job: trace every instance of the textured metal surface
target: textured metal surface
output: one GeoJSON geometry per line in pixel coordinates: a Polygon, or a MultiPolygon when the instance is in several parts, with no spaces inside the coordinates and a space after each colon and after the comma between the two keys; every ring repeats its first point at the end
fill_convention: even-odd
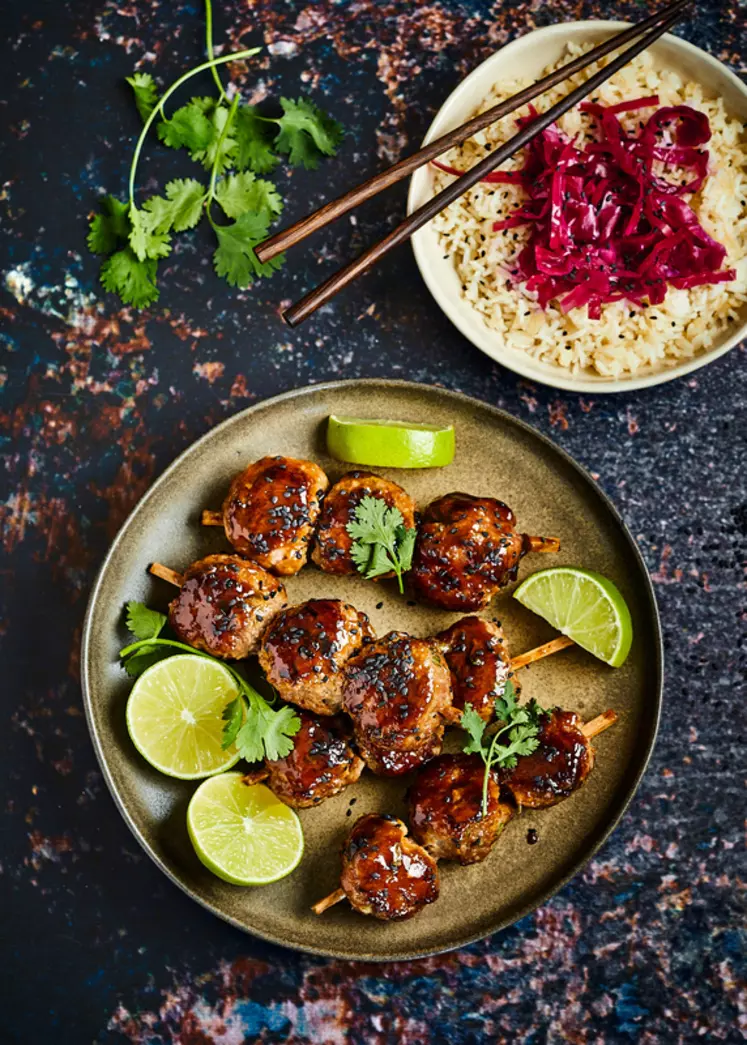
{"type": "MultiPolygon", "coordinates": [[[[745,353],[736,350],[695,377],[635,395],[593,399],[528,386],[472,350],[433,307],[405,248],[311,323],[291,332],[279,322],[276,310],[397,222],[404,208],[402,186],[293,253],[284,272],[239,295],[211,277],[205,242],[187,244],[164,274],[160,305],[140,316],[120,309],[96,285],[96,263],[84,250],[85,217],[98,190],[121,191],[137,121],[121,82],[137,62],[168,80],[201,56],[202,20],[196,4],[31,2],[4,9],[2,210],[3,264],[0,429],[2,436],[2,747],[4,779],[0,881],[3,897],[0,1037],[3,1041],[218,1045],[260,1041],[446,1045],[502,1041],[602,1043],[740,1042],[745,1028],[744,788],[744,558],[747,516],[744,474],[745,353]],[[105,549],[129,509],[177,452],[216,422],[254,400],[310,381],[365,375],[403,376],[469,392],[532,422],[587,465],[619,506],[643,550],[657,588],[667,648],[668,684],[660,741],[644,784],[617,832],[588,869],[548,905],[509,931],[447,957],[379,967],[307,958],[254,942],[200,910],[165,880],[136,846],[101,783],[82,714],[76,653],[86,596],[105,549]]],[[[636,17],[639,4],[535,3],[274,3],[227,4],[217,15],[217,39],[270,45],[244,87],[257,98],[311,89],[350,130],[340,158],[312,175],[287,176],[288,217],[299,216],[337,187],[363,178],[419,140],[434,111],[459,78],[497,45],[538,24],[593,15],[636,17]]],[[[744,52],[744,13],[735,0],[708,0],[679,32],[737,68],[744,52]]],[[[142,175],[160,183],[190,166],[152,146],[142,175]]]]}

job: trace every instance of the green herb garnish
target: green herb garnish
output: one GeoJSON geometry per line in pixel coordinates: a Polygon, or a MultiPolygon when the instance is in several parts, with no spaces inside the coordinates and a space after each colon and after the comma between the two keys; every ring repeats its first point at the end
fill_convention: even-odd
{"type": "Polygon", "coordinates": [[[279,99],[283,115],[276,118],[260,115],[256,107],[242,103],[237,92],[230,101],[217,71],[220,64],[253,57],[261,48],[243,50],[217,58],[213,54],[211,0],[205,0],[207,61],[186,72],[161,94],[151,74],[139,71],[127,78],[144,125],[134,150],[129,171],[127,203],[106,195],[99,213],[91,221],[87,243],[93,253],[110,255],[101,268],[101,281],[106,289],[118,293],[124,303],[142,308],[158,300],[157,263],[172,252],[172,235],[194,228],[204,215],[218,240],[213,259],[216,272],[234,287],[245,288],[256,278],[269,275],[284,263],[281,255],[262,265],[253,250],[267,236],[271,222],[279,215],[284,204],[272,183],[256,176],[271,171],[285,154],[292,165],[315,169],[322,157],[334,155],[343,135],[341,125],[306,99],[279,99]],[[208,183],[192,178],[169,181],[163,195],[153,196],[138,206],[136,200],[136,175],[143,144],[153,124],[162,143],[170,148],[185,149],[209,174],[208,183]],[[164,107],[176,90],[194,75],[210,70],[218,92],[216,96],[196,96],[168,116],[164,107]],[[215,206],[230,222],[216,219],[215,206]]]}
{"type": "Polygon", "coordinates": [[[416,534],[415,528],[406,528],[402,514],[396,507],[389,507],[382,498],[368,495],[362,498],[356,508],[352,521],[347,524],[346,531],[353,540],[351,556],[359,572],[367,579],[394,572],[397,577],[400,593],[404,592],[402,575],[411,568],[416,534]]]}
{"type": "Polygon", "coordinates": [[[482,804],[482,816],[487,815],[489,774],[494,767],[511,769],[516,766],[518,757],[531,754],[539,745],[538,735],[542,718],[548,713],[533,700],[526,705],[519,706],[516,700],[514,684],[509,679],[505,685],[502,696],[495,700],[495,709],[499,727],[493,732],[488,730],[487,723],[474,709],[470,703],[466,705],[460,721],[461,726],[471,737],[462,749],[466,753],[479,754],[485,763],[482,804]]]}
{"type": "Polygon", "coordinates": [[[136,677],[152,664],[171,655],[174,649],[219,662],[231,673],[237,683],[241,695],[227,705],[223,713],[224,724],[222,744],[223,750],[235,742],[241,757],[251,762],[265,758],[274,760],[289,754],[295,744],[292,738],[300,729],[301,723],[299,716],[288,706],[273,708],[230,664],[181,642],[159,637],[167,620],[166,616],[138,602],[128,602],[127,607],[127,627],[138,640],[122,649],[119,655],[123,666],[130,676],[136,677]]]}

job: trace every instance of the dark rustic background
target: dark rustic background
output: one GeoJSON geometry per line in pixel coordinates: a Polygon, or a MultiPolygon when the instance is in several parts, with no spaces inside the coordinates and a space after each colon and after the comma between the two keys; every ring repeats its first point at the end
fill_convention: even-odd
{"type": "MultiPolygon", "coordinates": [[[[246,292],[235,293],[211,274],[207,236],[189,235],[163,274],[161,301],[140,315],[123,309],[97,285],[97,262],[85,250],[86,217],[102,190],[122,193],[138,118],[122,80],[137,66],[168,82],[202,56],[203,17],[200,3],[15,0],[2,10],[2,316],[0,430],[4,451],[0,496],[4,552],[0,611],[3,798],[0,1041],[16,1043],[239,1045],[244,1042],[435,1045],[492,1042],[654,1043],[737,1042],[745,1039],[744,770],[745,755],[743,559],[747,519],[744,467],[745,352],[737,350],[692,377],[634,395],[581,397],[530,385],[482,357],[437,312],[405,247],[304,327],[284,328],[277,310],[391,227],[403,214],[405,187],[397,188],[294,252],[282,273],[246,292]],[[583,462],[617,503],[641,545],[657,588],[667,652],[666,704],[660,740],[647,776],[620,828],[596,860],[551,902],[514,928],[461,952],[412,963],[366,966],[306,957],[263,944],[219,922],[171,886],[140,851],[102,784],[82,714],[77,650],[88,591],[107,547],[129,510],[176,454],[223,417],[276,392],[331,377],[403,376],[468,392],[530,421],[583,462]]],[[[241,87],[257,100],[306,90],[343,122],[348,132],[341,153],[313,175],[280,173],[289,218],[301,215],[338,188],[360,181],[418,142],[435,110],[461,77],[503,42],[547,22],[608,15],[640,18],[639,3],[527,3],[232,0],[216,10],[216,41],[266,47],[241,87]]],[[[744,11],[735,0],[701,2],[681,34],[737,68],[744,51],[744,11]]],[[[187,171],[190,164],[152,142],[141,170],[147,188],[187,171]]]]}

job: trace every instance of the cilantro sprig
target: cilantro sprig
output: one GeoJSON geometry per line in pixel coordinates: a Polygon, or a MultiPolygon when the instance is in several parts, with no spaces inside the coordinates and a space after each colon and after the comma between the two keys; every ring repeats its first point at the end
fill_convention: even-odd
{"type": "MultiPolygon", "coordinates": [[[[225,749],[235,743],[241,757],[251,762],[266,759],[274,760],[289,754],[294,745],[293,738],[301,727],[300,717],[288,706],[274,708],[243,677],[234,667],[224,661],[218,661],[233,675],[241,694],[227,705],[223,713],[222,747],[225,749]]],[[[119,655],[123,666],[131,677],[137,677],[148,667],[178,650],[216,661],[215,657],[181,642],[160,637],[167,620],[166,616],[138,602],[132,601],[127,604],[126,621],[128,629],[137,640],[122,649],[119,655]]]]}
{"type": "Polygon", "coordinates": [[[499,724],[494,732],[489,731],[487,722],[476,712],[471,704],[466,705],[461,717],[460,724],[470,737],[463,747],[464,753],[480,755],[485,765],[482,802],[482,815],[486,816],[488,805],[488,788],[490,773],[494,767],[510,769],[516,766],[518,757],[531,754],[540,745],[538,736],[542,719],[548,713],[533,700],[524,706],[517,703],[514,684],[509,679],[505,684],[502,695],[495,700],[495,713],[499,724]]]}
{"type": "Polygon", "coordinates": [[[411,568],[416,534],[415,528],[405,528],[403,516],[397,507],[389,507],[382,498],[369,495],[362,498],[355,510],[352,520],[346,526],[347,532],[352,539],[351,556],[358,570],[367,580],[393,572],[397,577],[400,594],[403,592],[403,574],[411,568]]]}
{"type": "Polygon", "coordinates": [[[258,277],[268,276],[283,264],[282,255],[263,265],[256,257],[255,248],[267,236],[271,223],[284,208],[274,184],[258,176],[271,172],[285,155],[291,165],[313,170],[324,156],[333,156],[343,136],[341,125],[307,99],[280,99],[281,117],[263,116],[255,106],[243,103],[237,92],[230,101],[218,72],[219,65],[256,56],[260,48],[246,49],[216,58],[213,49],[211,0],[205,0],[207,61],[187,71],[161,94],[152,74],[140,71],[127,78],[144,125],[134,149],[129,172],[127,202],[108,195],[102,200],[100,213],[91,219],[87,243],[91,252],[108,256],[101,268],[101,281],[105,289],[118,293],[123,302],[141,308],[158,301],[157,269],[159,260],[171,255],[174,234],[194,229],[205,216],[218,242],[212,259],[216,273],[234,287],[245,289],[258,277]],[[172,149],[187,149],[192,159],[208,172],[207,184],[195,177],[168,181],[163,195],[154,195],[138,206],[136,196],[136,176],[144,143],[154,125],[160,142],[172,149]],[[166,106],[175,92],[193,76],[210,71],[218,92],[217,96],[195,96],[168,115],[166,106]]]}

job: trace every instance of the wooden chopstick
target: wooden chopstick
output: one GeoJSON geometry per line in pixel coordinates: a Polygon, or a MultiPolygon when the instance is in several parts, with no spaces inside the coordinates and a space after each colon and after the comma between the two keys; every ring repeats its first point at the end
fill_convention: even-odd
{"type": "Polygon", "coordinates": [[[358,205],[411,174],[417,169],[543,93],[569,78],[577,72],[622,46],[675,12],[684,8],[692,0],[678,0],[646,19],[611,37],[586,54],[580,56],[508,99],[473,117],[465,123],[442,136],[288,227],[275,233],[254,249],[257,256],[262,264],[302,241],[312,233],[326,226],[358,205]]]}
{"type": "Polygon", "coordinates": [[[521,150],[525,145],[649,46],[678,21],[687,5],[683,3],[664,20],[629,47],[619,56],[539,116],[435,196],[413,212],[398,226],[380,241],[282,313],[283,318],[291,327],[300,323],[360,275],[369,269],[393,248],[408,238],[492,170],[521,150]]]}

